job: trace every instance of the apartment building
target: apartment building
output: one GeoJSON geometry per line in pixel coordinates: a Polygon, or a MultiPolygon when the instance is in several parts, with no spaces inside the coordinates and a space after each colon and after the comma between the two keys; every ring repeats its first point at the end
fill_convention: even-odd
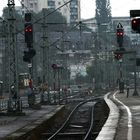
{"type": "Polygon", "coordinates": [[[66,5],[59,9],[58,10],[66,19],[68,23],[78,21],[80,20],[80,0],[74,0],[69,3],[66,2],[70,1],[68,0],[22,0],[22,12],[23,14],[28,11],[32,11],[37,13],[41,11],[43,8],[52,9],[56,9],[60,7],[66,3],[66,5]]]}
{"type": "Polygon", "coordinates": [[[81,14],[80,11],[81,13],[80,4],[80,0],[73,0],[70,4],[70,22],[80,21],[81,19],[81,14]]]}

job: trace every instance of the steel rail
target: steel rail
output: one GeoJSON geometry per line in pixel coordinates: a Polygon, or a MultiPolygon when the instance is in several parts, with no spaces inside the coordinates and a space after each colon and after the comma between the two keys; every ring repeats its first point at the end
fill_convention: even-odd
{"type": "Polygon", "coordinates": [[[97,103],[96,101],[92,107],[91,114],[91,120],[89,129],[86,135],[83,140],[87,140],[91,137],[92,133],[92,129],[94,124],[94,112],[95,104],[97,103]]]}
{"type": "MultiPolygon", "coordinates": [[[[50,140],[55,139],[60,132],[61,131],[65,128],[71,119],[72,116],[79,107],[88,102],[93,101],[94,101],[98,102],[96,101],[102,98],[97,97],[81,102],[75,107],[67,118],[66,120],[58,130],[51,136],[46,140],[50,140]]],[[[86,140],[87,137],[88,139],[88,137],[91,132],[93,124],[93,119],[91,119],[91,124],[89,129],[87,133],[86,133],[85,140],[86,140]]],[[[94,110],[92,107],[92,114],[91,112],[92,116],[93,118],[93,110],[94,110]]]]}

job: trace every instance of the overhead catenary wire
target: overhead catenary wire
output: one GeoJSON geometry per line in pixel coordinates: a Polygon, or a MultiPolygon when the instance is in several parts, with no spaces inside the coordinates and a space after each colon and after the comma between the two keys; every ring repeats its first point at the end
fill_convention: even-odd
{"type": "MultiPolygon", "coordinates": [[[[69,0],[69,1],[60,6],[51,12],[44,16],[46,17],[54,13],[58,10],[65,6],[68,6],[66,5],[74,0],[69,0]]],[[[45,23],[48,24],[53,24],[51,25],[58,24],[74,24],[78,22],[74,22],[72,23],[45,23]]],[[[43,16],[42,18],[36,19],[35,20],[33,23],[34,24],[36,24],[44,18],[43,16]]],[[[22,31],[24,31],[24,29],[20,30],[17,32],[17,34],[20,33],[23,35],[22,31]]],[[[30,11],[25,5],[23,6],[28,10],[26,11],[30,11]]],[[[19,0],[19,1],[21,4],[22,5],[24,4],[19,0]]],[[[83,21],[79,21],[80,25],[82,22],[83,21]]],[[[85,23],[83,24],[87,24],[89,23],[85,23]]],[[[35,18],[34,16],[33,18],[35,18]]],[[[90,22],[89,24],[91,24],[90,22]]],[[[94,22],[93,24],[95,24],[94,22]]],[[[63,1],[64,1],[65,0],[63,0],[63,1]]]]}
{"type": "MultiPolygon", "coordinates": [[[[46,17],[54,13],[58,10],[60,9],[72,1],[74,0],[71,0],[67,2],[62,5],[51,12],[44,16],[46,17]]],[[[39,19],[34,22],[34,24],[40,21],[42,18],[39,19]]],[[[43,18],[44,18],[44,17],[43,16],[43,18]]]]}
{"type": "MultiPolygon", "coordinates": [[[[49,13],[41,18],[37,20],[32,24],[34,24],[38,23],[40,20],[52,14],[66,5],[72,1],[74,0],[71,0],[65,3],[65,1],[64,4],[57,8],[53,11],[49,13]]],[[[54,42],[47,47],[53,46],[63,38],[66,34],[66,33],[61,36],[63,37],[61,37],[54,42]]],[[[70,23],[45,23],[48,24],[72,24],[70,23]]],[[[78,22],[78,25],[77,23],[75,27],[75,25],[69,30],[71,30],[76,27],[80,24],[78,22]]],[[[64,51],[60,49],[62,48],[58,48],[57,46],[55,46],[58,50],[62,51],[64,51]]],[[[27,11],[31,11],[26,7],[24,6],[27,10],[27,11]]],[[[24,4],[19,0],[22,5],[24,4]]],[[[41,41],[38,42],[37,40],[38,45],[40,42],[41,41]]],[[[75,21],[74,25],[76,23],[75,21]]],[[[63,0],[63,1],[64,1],[64,0],[63,0]]]]}
{"type": "MultiPolygon", "coordinates": [[[[67,8],[70,12],[70,7],[69,9],[68,5],[66,5],[67,8]]],[[[67,1],[63,0],[64,3],[67,1]]]]}
{"type": "MultiPolygon", "coordinates": [[[[61,41],[61,40],[65,35],[66,37],[66,34],[78,26],[79,26],[79,21],[77,24],[72,26],[69,30],[70,31],[65,32],[62,36],[55,41],[49,45],[47,46],[50,47],[52,46],[59,50],[63,52],[64,51],[60,48],[54,45],[57,43],[60,41],[61,41]]],[[[36,41],[36,45],[39,44],[40,44],[41,40],[40,39],[36,41]]]]}
{"type": "MultiPolygon", "coordinates": [[[[60,6],[51,12],[44,16],[46,17],[52,14],[58,10],[65,6],[69,3],[73,1],[74,0],[69,0],[69,1],[60,6]]],[[[80,22],[76,23],[78,22],[70,23],[45,23],[48,24],[55,24],[53,25],[58,24],[73,24],[77,23],[75,27],[75,25],[69,30],[71,30],[81,24],[81,20],[80,22]]],[[[62,37],[66,35],[66,32],[64,35],[48,46],[53,46],[54,45],[59,41],[63,38],[62,37]]],[[[33,24],[37,24],[38,22],[44,18],[43,16],[42,18],[36,19],[37,20],[33,22],[33,24]]],[[[24,30],[25,29],[18,31],[17,34],[20,33],[23,35],[22,31],[24,30]]],[[[26,7],[25,6],[25,5],[23,6],[28,10],[26,11],[31,11],[26,7]]],[[[62,51],[61,49],[56,46],[55,45],[56,48],[62,51]]],[[[24,4],[19,0],[22,6],[24,4]]],[[[38,44],[40,42],[39,40],[38,44]]],[[[91,24],[91,23],[90,22],[90,24],[91,24]]]]}
{"type": "MultiPolygon", "coordinates": [[[[58,10],[65,6],[68,6],[66,5],[74,0],[69,0],[69,1],[60,6],[51,12],[44,16],[46,17],[52,14],[58,10]]],[[[33,24],[37,24],[38,22],[44,18],[45,17],[41,17],[43,18],[35,19],[36,21],[33,22],[33,24]]],[[[45,23],[48,24],[75,24],[73,23],[45,23]]],[[[28,10],[26,11],[30,11],[22,2],[22,1],[19,0],[19,3],[20,1],[21,5],[24,5],[24,7],[28,10]]],[[[23,29],[19,31],[18,30],[17,34],[20,33],[22,34],[22,30],[23,31],[25,30],[23,29]]],[[[95,23],[83,23],[86,24],[97,24],[95,23]]],[[[81,20],[80,23],[82,22],[81,20]]],[[[34,18],[34,17],[33,16],[33,18],[34,18]]],[[[75,23],[76,23],[76,22],[75,21],[75,23]]],[[[100,24],[99,23],[99,25],[100,25],[100,24]]]]}
{"type": "MultiPolygon", "coordinates": [[[[46,15],[44,16],[46,17],[54,13],[58,10],[65,6],[72,1],[74,0],[69,0],[69,1],[60,6],[46,15]]],[[[37,23],[45,17],[42,17],[33,22],[33,24],[36,24],[37,23]]],[[[21,1],[19,0],[21,3],[23,5],[21,1]]],[[[31,11],[29,9],[26,10],[31,11]]],[[[26,6],[26,8],[27,8],[27,7],[26,6]]]]}
{"type": "MultiPolygon", "coordinates": [[[[26,7],[22,2],[23,1],[17,0],[20,2],[21,6],[25,7],[25,8],[27,11],[28,12],[34,13],[26,7]]],[[[36,20],[37,20],[34,16],[33,18],[36,20]]]]}
{"type": "MultiPolygon", "coordinates": [[[[51,44],[50,43],[49,47],[53,46],[58,42],[65,36],[67,36],[65,35],[69,32],[65,33],[61,36],[61,37],[51,44]]],[[[75,27],[79,26],[79,23],[77,23],[77,24],[73,26],[70,30],[70,31],[74,29],[75,27]]],[[[59,48],[56,46],[55,45],[56,48],[63,52],[63,50],[59,48]]]]}
{"type": "MultiPolygon", "coordinates": [[[[45,16],[46,17],[47,17],[52,14],[56,12],[58,10],[65,6],[69,3],[73,1],[74,0],[69,0],[69,1],[60,6],[54,10],[50,12],[46,15],[45,16]]],[[[45,17],[43,15],[43,17],[40,18],[35,20],[33,23],[34,24],[38,23],[40,21],[45,17]]],[[[22,30],[23,31],[25,30],[23,29],[19,31],[18,30],[17,34],[20,33],[22,34],[22,30]]],[[[21,3],[23,5],[21,1],[19,0],[21,3]]],[[[29,8],[28,10],[30,11],[29,8]]]]}

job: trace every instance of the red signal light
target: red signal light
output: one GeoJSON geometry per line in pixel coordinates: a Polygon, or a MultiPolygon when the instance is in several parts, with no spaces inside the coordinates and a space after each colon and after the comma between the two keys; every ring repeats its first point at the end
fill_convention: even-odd
{"type": "Polygon", "coordinates": [[[124,32],[122,28],[118,28],[116,33],[118,37],[119,36],[123,36],[124,34],[124,32]]]}
{"type": "Polygon", "coordinates": [[[131,27],[134,31],[139,32],[140,32],[140,18],[133,18],[131,21],[131,27]]]}
{"type": "Polygon", "coordinates": [[[122,59],[123,55],[122,53],[114,53],[114,57],[117,61],[118,60],[122,59]]]}
{"type": "Polygon", "coordinates": [[[138,20],[137,19],[133,19],[132,22],[132,26],[137,26],[138,22],[138,20]]]}
{"type": "Polygon", "coordinates": [[[116,32],[117,40],[117,41],[119,45],[119,47],[122,47],[123,43],[123,38],[124,32],[123,28],[117,28],[116,32]]]}
{"type": "Polygon", "coordinates": [[[32,33],[32,29],[31,28],[28,29],[30,33],[31,31],[32,33]]]}
{"type": "Polygon", "coordinates": [[[123,32],[117,32],[117,36],[123,36],[123,32]]]}
{"type": "Polygon", "coordinates": [[[32,32],[32,28],[31,27],[27,27],[25,30],[25,32],[32,32]]]}
{"type": "Polygon", "coordinates": [[[123,32],[120,32],[121,37],[123,34],[123,32]]]}
{"type": "Polygon", "coordinates": [[[119,32],[115,33],[118,35],[116,36],[119,36],[119,32]]]}
{"type": "Polygon", "coordinates": [[[24,27],[25,37],[25,41],[27,44],[31,44],[33,41],[33,27],[32,23],[25,23],[25,29],[24,27]]]}
{"type": "Polygon", "coordinates": [[[134,24],[138,23],[137,22],[136,19],[132,20],[133,25],[134,24]]]}

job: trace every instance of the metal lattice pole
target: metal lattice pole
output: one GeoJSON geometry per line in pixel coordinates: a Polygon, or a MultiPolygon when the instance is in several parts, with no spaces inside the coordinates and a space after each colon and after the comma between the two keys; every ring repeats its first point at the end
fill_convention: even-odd
{"type": "Polygon", "coordinates": [[[43,24],[42,22],[43,36],[42,35],[43,42],[42,51],[43,55],[42,58],[43,56],[42,61],[42,82],[45,83],[46,79],[45,77],[46,71],[45,72],[46,66],[46,62],[45,64],[46,60],[46,56],[45,58],[46,52],[46,45],[47,41],[46,28],[47,28],[46,23],[45,13],[45,9],[43,9],[43,24]]]}
{"type": "Polygon", "coordinates": [[[43,41],[43,45],[41,46],[42,50],[42,85],[43,83],[46,87],[46,83],[45,83],[47,79],[47,85],[48,89],[47,87],[48,95],[48,102],[49,100],[49,46],[47,49],[47,42],[48,36],[47,38],[47,33],[46,28],[47,30],[46,22],[46,18],[45,11],[47,10],[43,9],[43,21],[42,25],[43,33],[42,39],[43,41]]]}
{"type": "Polygon", "coordinates": [[[8,16],[9,14],[8,21],[8,45],[9,61],[9,98],[12,99],[11,90],[11,86],[12,84],[15,88],[15,93],[17,96],[18,92],[18,79],[17,64],[17,58],[18,54],[17,53],[16,38],[16,27],[15,23],[16,25],[15,12],[15,5],[14,0],[8,0],[8,16]]]}

